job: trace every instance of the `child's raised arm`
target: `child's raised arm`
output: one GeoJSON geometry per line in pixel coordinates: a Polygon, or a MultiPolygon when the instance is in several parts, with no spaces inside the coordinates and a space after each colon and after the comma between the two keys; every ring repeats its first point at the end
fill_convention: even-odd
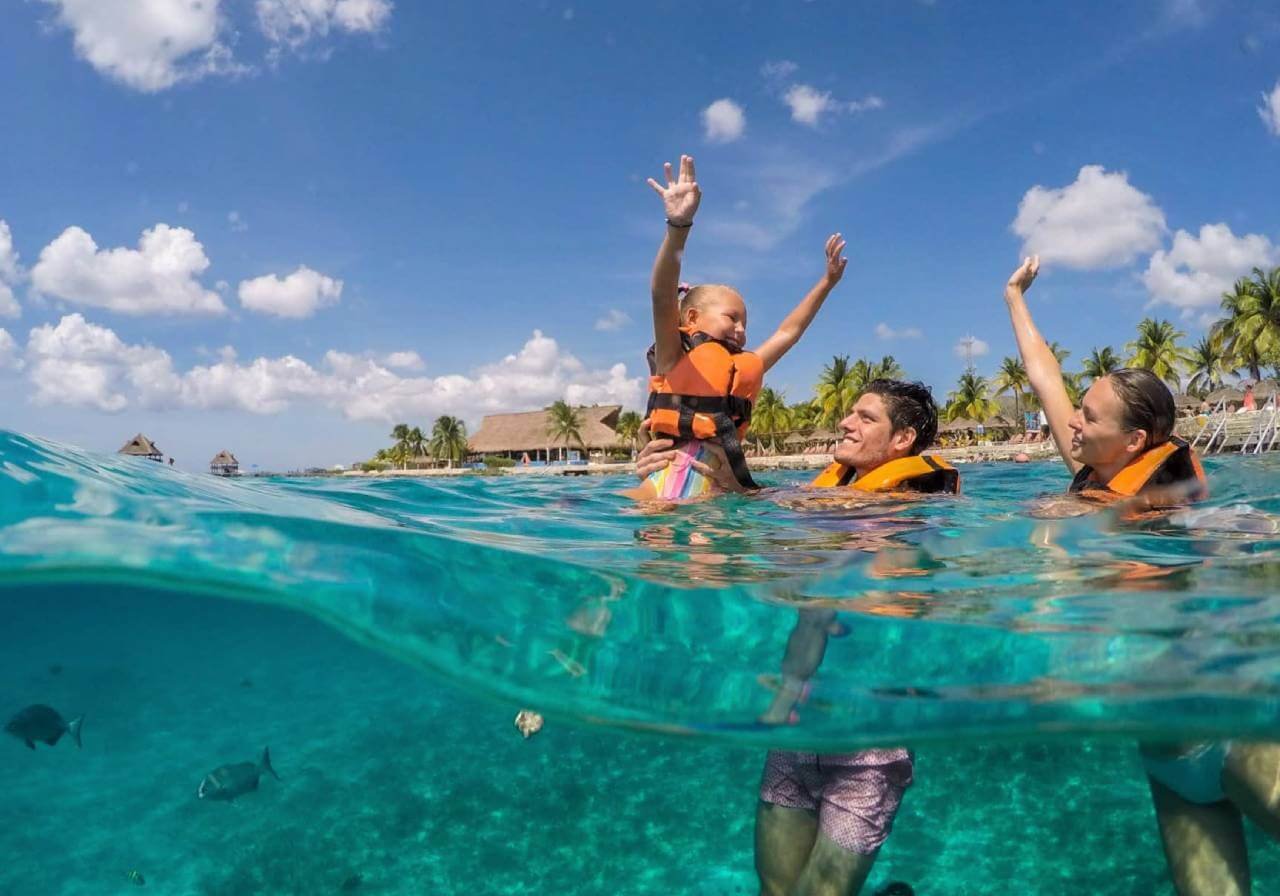
{"type": "Polygon", "coordinates": [[[846,243],[837,232],[830,236],[826,243],[826,270],[815,285],[796,307],[783,321],[775,332],[756,351],[766,372],[776,364],[799,340],[814,318],[829,294],[842,277],[848,260],[840,255],[846,243]]]}
{"type": "Polygon", "coordinates": [[[678,179],[673,180],[671,163],[664,163],[665,188],[651,177],[646,181],[663,199],[667,222],[666,233],[654,263],[651,285],[655,344],[656,373],[666,373],[679,361],[683,353],[680,339],[678,289],[683,251],[700,201],[700,190],[695,179],[694,161],[691,156],[681,155],[678,179]]]}

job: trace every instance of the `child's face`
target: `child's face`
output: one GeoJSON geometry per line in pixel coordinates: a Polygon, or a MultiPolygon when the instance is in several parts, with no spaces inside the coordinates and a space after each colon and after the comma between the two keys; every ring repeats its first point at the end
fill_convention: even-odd
{"type": "Polygon", "coordinates": [[[744,301],[738,293],[727,289],[720,289],[700,302],[699,306],[688,309],[687,318],[688,325],[715,338],[726,342],[740,349],[745,345],[747,314],[744,301]]]}

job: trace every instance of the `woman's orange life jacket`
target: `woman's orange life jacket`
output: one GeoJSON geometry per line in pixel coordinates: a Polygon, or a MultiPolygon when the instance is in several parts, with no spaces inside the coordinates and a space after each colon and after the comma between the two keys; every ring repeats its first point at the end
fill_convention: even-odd
{"type": "Polygon", "coordinates": [[[1207,480],[1199,458],[1186,442],[1176,437],[1139,455],[1105,484],[1094,479],[1094,470],[1086,465],[1077,473],[1068,491],[1087,497],[1092,493],[1096,495],[1134,497],[1149,488],[1170,487],[1185,483],[1194,483],[1190,490],[1170,489],[1176,493],[1170,503],[1182,503],[1207,497],[1208,491],[1207,480]]]}
{"type": "Polygon", "coordinates": [[[889,461],[861,477],[856,478],[854,469],[834,461],[811,482],[811,487],[845,487],[866,492],[907,491],[926,493],[960,493],[960,474],[955,468],[939,457],[924,455],[913,455],[889,461]]]}
{"type": "Polygon", "coordinates": [[[655,351],[652,347],[648,355],[651,374],[647,414],[650,432],[678,439],[715,439],[723,449],[737,479],[746,488],[757,488],[748,471],[741,441],[749,426],[753,404],[762,386],[763,362],[756,353],[739,349],[704,333],[681,327],[682,357],[666,374],[656,374],[655,351]]]}

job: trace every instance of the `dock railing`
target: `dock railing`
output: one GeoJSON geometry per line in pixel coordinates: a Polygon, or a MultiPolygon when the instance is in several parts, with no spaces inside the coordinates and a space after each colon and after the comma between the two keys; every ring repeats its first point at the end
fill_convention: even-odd
{"type": "Polygon", "coordinates": [[[1229,414],[1225,400],[1220,400],[1206,418],[1204,423],[1191,441],[1191,448],[1197,448],[1201,444],[1200,440],[1208,432],[1208,436],[1203,443],[1202,452],[1206,454],[1213,453],[1213,442],[1223,434],[1229,414]]]}
{"type": "Polygon", "coordinates": [[[1240,450],[1242,454],[1247,453],[1256,454],[1273,449],[1280,432],[1276,424],[1279,416],[1276,401],[1276,395],[1272,394],[1258,414],[1253,426],[1243,442],[1240,450]]]}

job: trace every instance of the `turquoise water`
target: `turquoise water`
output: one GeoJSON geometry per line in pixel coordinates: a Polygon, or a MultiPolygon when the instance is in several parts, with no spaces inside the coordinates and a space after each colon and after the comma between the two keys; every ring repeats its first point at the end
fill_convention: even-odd
{"type": "MultiPolygon", "coordinates": [[[[891,878],[911,881],[920,893],[1170,893],[1133,735],[1276,733],[1277,654],[1277,460],[1263,457],[1209,463],[1216,497],[1195,513],[1126,525],[1105,514],[1050,522],[1034,519],[1038,496],[1062,490],[1061,465],[967,466],[965,497],[908,506],[815,506],[796,473],[764,478],[780,487],[765,497],[646,515],[614,496],[623,479],[312,480],[224,481],[0,433],[0,681],[7,715],[34,701],[85,717],[82,751],[69,742],[31,752],[9,737],[0,780],[8,823],[0,827],[0,892],[96,894],[136,890],[124,873],[138,869],[156,893],[327,893],[569,893],[754,893],[751,853],[755,794],[765,744],[837,748],[910,742],[918,747],[916,779],[866,892],[891,878]],[[757,726],[799,604],[836,607],[849,633],[832,641],[796,725],[757,726]],[[217,765],[254,759],[268,743],[280,778],[227,806],[195,799],[199,779],[217,765]],[[516,710],[527,705],[547,716],[544,731],[526,742],[511,727],[516,710]]],[[[1280,891],[1280,850],[1251,831],[1255,893],[1280,891]]]]}

